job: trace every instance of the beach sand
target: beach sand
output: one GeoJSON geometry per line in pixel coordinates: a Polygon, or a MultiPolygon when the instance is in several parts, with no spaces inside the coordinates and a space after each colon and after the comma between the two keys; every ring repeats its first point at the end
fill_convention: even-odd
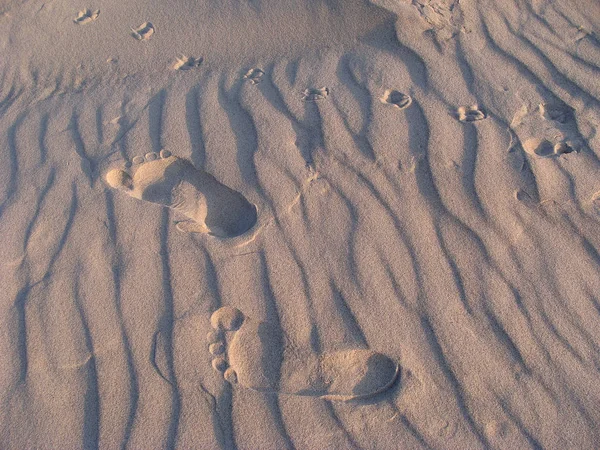
{"type": "Polygon", "coordinates": [[[527,449],[598,449],[600,439],[600,3],[595,0],[99,0],[87,4],[70,0],[1,0],[0,5],[0,237],[0,448],[5,449],[527,449]]]}

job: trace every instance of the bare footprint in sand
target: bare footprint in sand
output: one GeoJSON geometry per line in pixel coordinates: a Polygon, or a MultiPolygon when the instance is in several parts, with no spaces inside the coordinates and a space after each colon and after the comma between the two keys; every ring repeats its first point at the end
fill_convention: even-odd
{"type": "Polygon", "coordinates": [[[83,25],[81,24],[86,24],[93,21],[97,19],[100,13],[100,10],[97,10],[93,11],[89,9],[85,9],[83,10],[78,12],[77,16],[73,19],[73,23],[83,25]]]}
{"type": "Polygon", "coordinates": [[[244,80],[249,82],[254,85],[254,84],[258,84],[261,80],[262,76],[264,75],[264,71],[258,68],[253,68],[248,71],[243,77],[244,80]]]}
{"type": "Polygon", "coordinates": [[[326,99],[330,92],[328,88],[324,87],[320,88],[309,88],[304,90],[302,98],[305,101],[317,101],[321,100],[326,99]]]}
{"type": "Polygon", "coordinates": [[[410,106],[412,102],[412,98],[408,95],[396,90],[388,89],[380,99],[382,103],[390,105],[398,108],[402,110],[410,106]]]}
{"type": "Polygon", "coordinates": [[[525,106],[515,114],[511,123],[511,127],[519,139],[524,150],[529,154],[544,158],[556,157],[578,151],[582,144],[582,140],[579,134],[574,118],[574,110],[565,104],[541,103],[532,112],[525,106]]]}
{"type": "Polygon", "coordinates": [[[209,351],[214,357],[212,364],[214,370],[222,374],[226,381],[257,391],[291,395],[312,396],[330,400],[351,400],[373,396],[386,390],[394,383],[399,373],[399,365],[384,355],[370,350],[358,349],[318,354],[292,346],[277,328],[271,324],[254,320],[247,317],[236,308],[225,306],[214,312],[211,317],[211,324],[214,330],[207,335],[209,351]]]}
{"type": "Polygon", "coordinates": [[[481,109],[476,105],[469,106],[462,106],[458,108],[456,113],[459,121],[464,122],[474,122],[482,120],[487,118],[487,114],[481,109]]]}
{"type": "Polygon", "coordinates": [[[190,57],[183,55],[177,58],[173,66],[173,70],[188,70],[199,67],[203,61],[203,57],[199,58],[190,57]]]}
{"type": "Polygon", "coordinates": [[[205,233],[225,238],[239,236],[253,227],[257,219],[257,209],[243,195],[219,182],[211,175],[194,167],[190,162],[174,156],[163,150],[160,155],[152,152],[140,157],[133,158],[134,170],[133,175],[122,169],[113,169],[106,174],[106,181],[112,187],[126,193],[132,197],[169,207],[187,216],[190,220],[178,222],[177,226],[180,231],[205,233]]]}
{"type": "Polygon", "coordinates": [[[155,29],[152,23],[146,22],[136,28],[131,28],[131,34],[135,39],[140,40],[149,40],[151,36],[155,33],[155,29]]]}

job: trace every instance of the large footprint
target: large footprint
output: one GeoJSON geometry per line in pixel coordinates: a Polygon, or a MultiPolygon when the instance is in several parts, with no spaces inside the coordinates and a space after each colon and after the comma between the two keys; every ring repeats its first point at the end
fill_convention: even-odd
{"type": "Polygon", "coordinates": [[[112,187],[126,193],[132,197],[172,208],[190,218],[191,220],[177,223],[181,231],[206,233],[225,238],[241,235],[253,227],[257,219],[257,209],[243,195],[219,182],[210,174],[194,167],[190,162],[162,151],[160,155],[153,153],[147,154],[145,158],[137,157],[132,160],[136,166],[133,175],[121,169],[113,169],[106,174],[106,181],[112,187]]]}
{"type": "Polygon", "coordinates": [[[358,349],[318,354],[292,346],[276,327],[268,323],[252,320],[236,308],[225,306],[212,313],[211,324],[214,330],[207,335],[209,351],[214,357],[212,365],[228,382],[258,391],[294,395],[313,396],[330,400],[349,400],[373,396],[386,390],[395,382],[399,372],[399,366],[387,356],[370,350],[358,349]]]}

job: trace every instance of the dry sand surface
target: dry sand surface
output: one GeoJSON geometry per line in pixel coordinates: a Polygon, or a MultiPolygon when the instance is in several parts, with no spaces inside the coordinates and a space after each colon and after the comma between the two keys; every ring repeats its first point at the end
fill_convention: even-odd
{"type": "Polygon", "coordinates": [[[594,0],[163,0],[0,0],[0,449],[599,449],[600,441],[600,1],[594,0]]]}

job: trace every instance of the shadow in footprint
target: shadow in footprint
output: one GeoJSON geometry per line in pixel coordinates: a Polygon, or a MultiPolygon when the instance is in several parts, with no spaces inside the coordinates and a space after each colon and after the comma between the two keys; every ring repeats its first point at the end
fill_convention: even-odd
{"type": "Polygon", "coordinates": [[[149,22],[146,22],[136,28],[131,28],[131,34],[135,39],[140,40],[149,40],[152,35],[154,34],[155,30],[153,24],[149,22]]]}
{"type": "Polygon", "coordinates": [[[410,106],[412,102],[412,98],[408,95],[396,90],[388,89],[380,100],[383,103],[396,107],[402,110],[410,106]]]}
{"type": "Polygon", "coordinates": [[[222,184],[207,172],[195,168],[189,161],[173,156],[163,150],[160,155],[153,152],[148,154],[142,160],[133,158],[137,166],[133,174],[121,169],[113,169],[106,174],[106,181],[112,187],[126,193],[132,197],[169,207],[188,217],[190,220],[178,222],[177,226],[180,231],[205,233],[224,238],[239,236],[252,228],[257,221],[257,209],[242,194],[222,184]]]}

